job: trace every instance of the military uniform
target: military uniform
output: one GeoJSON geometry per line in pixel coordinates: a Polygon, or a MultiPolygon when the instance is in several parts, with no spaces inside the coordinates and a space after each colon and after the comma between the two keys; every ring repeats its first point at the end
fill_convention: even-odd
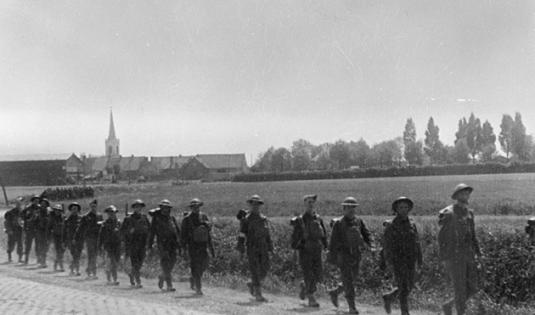
{"type": "Polygon", "coordinates": [[[125,218],[121,227],[121,232],[125,245],[125,256],[129,258],[132,267],[129,275],[131,284],[134,285],[141,286],[140,271],[146,255],[146,250],[150,228],[150,223],[146,215],[139,213],[133,213],[125,218]]]}
{"type": "MultiPolygon", "coordinates": [[[[29,255],[32,247],[32,243],[34,242],[36,235],[37,230],[36,223],[37,215],[40,210],[40,206],[37,204],[31,204],[22,211],[22,215],[24,234],[24,255],[25,253],[24,263],[28,265],[29,259],[29,255]]],[[[38,196],[34,196],[32,200],[40,198],[38,196]]]]}
{"type": "MultiPolygon", "coordinates": [[[[163,214],[161,208],[157,208],[148,212],[152,217],[149,238],[149,248],[151,248],[156,236],[160,259],[160,263],[162,272],[159,278],[158,286],[162,289],[164,281],[167,285],[167,290],[174,291],[172,283],[172,271],[177,260],[177,252],[179,249],[179,242],[180,230],[176,220],[173,216],[163,214]]],[[[159,206],[170,206],[169,201],[162,201],[159,206]]]]}
{"type": "MultiPolygon", "coordinates": [[[[238,250],[243,253],[246,250],[251,277],[251,281],[248,285],[251,293],[260,301],[265,301],[261,293],[261,283],[265,278],[270,268],[269,252],[274,251],[269,228],[269,222],[266,216],[259,213],[249,212],[244,218],[240,220],[240,232],[241,236],[238,241],[238,250]]],[[[255,195],[248,200],[249,204],[253,202],[264,204],[260,197],[255,195]]]]}
{"type": "MultiPolygon", "coordinates": [[[[389,220],[384,223],[385,228],[384,233],[384,258],[386,262],[392,269],[397,287],[393,290],[382,297],[386,300],[385,304],[390,303],[390,300],[397,296],[399,297],[402,315],[409,314],[408,296],[414,285],[415,270],[416,264],[422,265],[422,256],[418,233],[415,223],[407,217],[403,218],[396,216],[393,220],[389,220]]],[[[389,306],[387,312],[390,313],[389,306]]]]}
{"type": "MultiPolygon", "coordinates": [[[[181,240],[185,248],[187,247],[190,260],[190,266],[192,278],[192,287],[198,294],[202,294],[201,287],[202,289],[201,279],[204,272],[207,269],[209,260],[208,253],[209,248],[214,256],[211,235],[210,236],[211,225],[208,218],[205,214],[200,212],[196,213],[192,211],[185,216],[181,225],[181,240]]],[[[202,202],[196,203],[202,206],[202,202]]]]}
{"type": "MultiPolygon", "coordinates": [[[[117,278],[117,268],[120,261],[121,253],[121,236],[120,232],[121,228],[121,222],[115,217],[108,217],[104,222],[99,222],[100,228],[98,239],[98,250],[104,249],[106,254],[106,275],[109,284],[118,285],[117,278]]],[[[105,209],[105,212],[112,212],[116,214],[117,210],[113,205],[105,209]]]]}
{"type": "MultiPolygon", "coordinates": [[[[76,234],[81,222],[81,216],[78,214],[71,213],[65,221],[64,234],[64,243],[69,250],[72,260],[70,265],[70,269],[71,275],[80,275],[79,269],[81,253],[83,248],[83,240],[81,236],[76,234]]],[[[73,207],[78,207],[80,210],[80,206],[76,203],[74,203],[68,206],[70,210],[72,206],[73,207]]]]}
{"type": "MultiPolygon", "coordinates": [[[[361,219],[356,217],[350,218],[345,216],[334,220],[331,238],[329,244],[329,249],[328,260],[333,264],[337,265],[340,269],[342,280],[342,285],[331,291],[330,293],[333,304],[337,304],[337,296],[344,291],[350,312],[357,313],[355,306],[355,294],[354,281],[358,275],[361,257],[361,248],[366,245],[371,247],[371,234],[361,219]]],[[[353,198],[347,198],[342,205],[356,206],[358,205],[353,198]],[[351,204],[346,200],[351,199],[351,204]]]]}
{"type": "Polygon", "coordinates": [[[327,248],[327,235],[323,221],[320,216],[314,213],[307,212],[302,215],[294,218],[290,221],[293,228],[291,239],[291,244],[292,248],[298,250],[299,254],[299,263],[303,272],[304,281],[301,285],[302,292],[299,297],[303,299],[308,296],[310,306],[319,306],[315,300],[313,295],[317,289],[317,284],[321,282],[323,270],[322,265],[322,250],[327,248]]]}
{"type": "Polygon", "coordinates": [[[7,248],[8,260],[10,263],[12,260],[12,253],[16,245],[16,251],[18,255],[19,260],[17,261],[22,262],[23,249],[22,242],[22,234],[23,230],[22,223],[21,219],[22,211],[18,206],[6,212],[4,216],[4,227],[8,237],[8,244],[7,248]]]}
{"type": "Polygon", "coordinates": [[[63,210],[60,205],[56,205],[53,209],[54,209],[50,216],[49,228],[53,241],[56,255],[54,263],[54,270],[58,270],[58,266],[60,271],[64,271],[63,260],[65,249],[64,238],[65,240],[65,220],[63,214],[63,210]]]}
{"type": "Polygon", "coordinates": [[[35,243],[38,264],[40,264],[40,268],[46,268],[46,258],[49,247],[49,210],[48,206],[41,205],[37,213],[35,225],[36,226],[35,243]]]}
{"type": "Polygon", "coordinates": [[[75,237],[76,239],[80,239],[85,242],[87,253],[87,267],[86,272],[89,278],[90,277],[96,278],[97,264],[98,234],[99,236],[100,226],[98,222],[104,221],[102,215],[93,212],[89,212],[81,217],[81,221],[75,237]]]}
{"type": "MultiPolygon", "coordinates": [[[[440,228],[438,238],[439,243],[440,259],[445,262],[446,268],[453,283],[456,298],[444,304],[443,308],[446,314],[451,314],[451,307],[454,303],[457,310],[457,314],[464,314],[466,307],[466,303],[470,297],[478,291],[477,286],[478,280],[476,255],[480,257],[481,253],[475,231],[474,215],[473,210],[459,204],[455,204],[447,207],[439,212],[439,224],[440,228]]],[[[464,189],[473,189],[465,185],[459,185],[451,198],[455,199],[455,194],[464,189]]]]}

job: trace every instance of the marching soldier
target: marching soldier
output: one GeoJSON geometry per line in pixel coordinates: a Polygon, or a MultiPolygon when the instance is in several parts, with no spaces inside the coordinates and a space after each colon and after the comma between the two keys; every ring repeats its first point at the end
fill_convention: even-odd
{"type": "Polygon", "coordinates": [[[49,247],[49,212],[50,202],[45,198],[40,199],[40,207],[36,217],[36,229],[35,244],[37,256],[37,261],[39,265],[39,268],[46,268],[46,258],[49,247]]]}
{"type": "Polygon", "coordinates": [[[8,237],[8,245],[7,250],[8,258],[8,262],[12,263],[12,253],[16,245],[16,251],[18,255],[18,262],[22,264],[22,256],[23,252],[22,241],[22,235],[23,229],[21,219],[22,214],[22,210],[21,205],[23,201],[23,197],[18,197],[15,201],[15,208],[12,209],[6,212],[4,216],[4,225],[5,231],[8,237]]]}
{"type": "Polygon", "coordinates": [[[333,228],[329,245],[328,261],[333,264],[337,265],[341,272],[342,280],[342,285],[329,292],[333,304],[338,308],[338,295],[344,291],[349,308],[349,314],[358,314],[355,304],[355,294],[354,281],[358,275],[362,248],[371,248],[372,246],[370,233],[361,219],[355,216],[356,209],[358,204],[354,197],[347,197],[342,204],[344,216],[334,220],[333,228]]]}
{"type": "Polygon", "coordinates": [[[71,254],[72,260],[70,266],[70,276],[80,276],[79,268],[80,262],[81,253],[83,248],[83,239],[80,237],[77,238],[76,232],[80,226],[81,218],[79,212],[81,211],[81,207],[76,201],[68,205],[69,215],[65,222],[64,244],[69,250],[71,254]]]}
{"type": "Polygon", "coordinates": [[[267,275],[270,267],[269,252],[273,252],[273,246],[270,234],[268,218],[261,213],[260,209],[264,202],[258,195],[253,195],[247,200],[250,210],[247,214],[242,209],[238,215],[240,222],[240,235],[238,239],[238,244],[237,248],[242,254],[247,252],[249,267],[251,275],[251,281],[247,284],[250,292],[260,303],[268,301],[262,296],[261,289],[261,284],[267,275]]]}
{"type": "Polygon", "coordinates": [[[25,256],[24,260],[24,264],[28,265],[29,261],[29,255],[34,241],[36,236],[36,220],[40,207],[39,203],[40,197],[36,195],[33,195],[30,200],[31,204],[22,211],[22,215],[24,232],[24,252],[25,256]]]}
{"type": "Polygon", "coordinates": [[[160,259],[160,263],[162,272],[159,276],[158,286],[161,290],[165,281],[167,287],[166,291],[176,291],[172,283],[172,271],[177,260],[177,251],[180,251],[180,246],[179,242],[180,230],[175,217],[170,214],[172,206],[169,200],[165,199],[159,203],[159,207],[148,212],[152,217],[148,244],[149,250],[151,250],[156,236],[160,259]]]}
{"type": "Polygon", "coordinates": [[[113,205],[109,205],[104,211],[107,215],[105,222],[99,222],[100,228],[98,240],[98,248],[100,252],[104,248],[106,255],[106,272],[107,280],[109,285],[118,285],[117,276],[117,268],[120,261],[121,253],[121,233],[120,235],[121,223],[116,216],[118,209],[113,205]]]}
{"type": "Polygon", "coordinates": [[[302,301],[308,296],[308,305],[311,307],[319,307],[319,303],[315,299],[314,294],[317,288],[317,284],[321,281],[321,276],[323,271],[322,264],[322,250],[327,248],[327,235],[323,221],[320,217],[314,210],[314,205],[317,199],[317,195],[304,195],[305,212],[301,215],[292,219],[290,224],[294,227],[291,239],[291,247],[299,251],[299,263],[302,269],[304,277],[304,281],[300,284],[301,288],[299,297],[302,301]]]}
{"type": "Polygon", "coordinates": [[[215,255],[211,235],[210,236],[211,225],[208,218],[204,213],[200,212],[200,209],[203,204],[203,202],[196,198],[191,201],[189,206],[191,210],[185,217],[182,222],[181,229],[181,239],[184,248],[187,248],[189,253],[191,273],[191,280],[192,288],[196,291],[196,295],[203,295],[202,288],[201,279],[204,272],[207,269],[209,260],[208,253],[209,249],[213,258],[215,255]]]}
{"type": "Polygon", "coordinates": [[[76,233],[75,239],[81,239],[85,242],[87,251],[87,267],[86,271],[87,275],[87,279],[92,280],[98,279],[96,275],[97,267],[98,236],[100,229],[98,222],[104,221],[102,215],[97,213],[97,200],[93,200],[90,204],[90,211],[81,218],[80,225],[76,233]]]}
{"type": "Polygon", "coordinates": [[[64,272],[63,260],[65,249],[64,245],[65,221],[63,213],[63,205],[57,204],[52,207],[53,211],[50,216],[49,228],[51,233],[54,244],[56,254],[54,264],[54,271],[57,271],[59,266],[59,272],[64,272]]]}
{"type": "Polygon", "coordinates": [[[416,263],[421,267],[422,263],[422,254],[417,229],[415,223],[409,218],[408,214],[412,209],[414,204],[412,200],[406,197],[400,197],[392,203],[392,209],[396,217],[392,220],[384,221],[384,258],[387,266],[393,271],[394,277],[397,287],[383,296],[385,310],[389,315],[391,312],[391,303],[394,298],[399,297],[401,312],[402,315],[409,315],[408,296],[414,284],[414,280],[416,263]]]}
{"type": "Polygon", "coordinates": [[[134,288],[142,288],[140,277],[140,271],[146,255],[146,250],[150,228],[150,223],[146,215],[142,213],[146,203],[139,199],[134,201],[132,205],[133,213],[126,217],[125,218],[121,227],[121,232],[125,245],[125,263],[128,264],[127,259],[129,259],[131,264],[131,269],[129,273],[130,283],[134,288]]]}
{"type": "Polygon", "coordinates": [[[481,257],[481,253],[475,231],[474,214],[472,209],[468,208],[469,200],[473,188],[465,184],[458,184],[451,197],[456,202],[439,212],[439,224],[440,228],[438,237],[440,256],[441,260],[445,262],[446,269],[449,274],[452,281],[456,297],[443,305],[443,310],[446,315],[451,315],[454,304],[458,314],[461,315],[465,313],[466,307],[466,303],[472,295],[477,292],[478,275],[477,274],[477,261],[481,257]]]}

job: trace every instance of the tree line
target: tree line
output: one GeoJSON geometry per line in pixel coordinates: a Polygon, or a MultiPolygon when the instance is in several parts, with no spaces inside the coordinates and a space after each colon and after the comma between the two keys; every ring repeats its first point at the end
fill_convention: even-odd
{"type": "Polygon", "coordinates": [[[393,139],[380,142],[370,146],[363,138],[357,141],[349,141],[339,140],[333,143],[326,143],[315,145],[304,139],[300,139],[293,142],[290,148],[281,147],[279,148],[271,147],[259,155],[251,170],[255,172],[270,172],[274,173],[293,171],[328,170],[340,170],[356,168],[381,168],[428,165],[469,164],[494,162],[505,163],[510,161],[531,162],[535,160],[535,148],[532,135],[527,135],[521,114],[517,112],[513,117],[507,113],[503,115],[498,136],[488,120],[483,121],[472,113],[468,118],[464,117],[459,120],[455,140],[452,145],[444,144],[439,137],[440,129],[431,116],[428,121],[424,139],[418,139],[415,124],[412,118],[407,119],[402,135],[393,139]],[[497,142],[502,150],[498,150],[497,142]]]}

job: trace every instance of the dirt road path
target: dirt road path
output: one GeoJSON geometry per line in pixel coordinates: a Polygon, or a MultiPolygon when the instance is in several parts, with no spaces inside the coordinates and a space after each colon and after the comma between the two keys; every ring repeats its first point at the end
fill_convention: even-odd
{"type": "MultiPolygon", "coordinates": [[[[126,276],[121,274],[119,286],[107,286],[101,271],[98,280],[86,280],[80,277],[69,277],[67,273],[55,273],[48,269],[36,269],[35,265],[23,266],[12,264],[1,264],[0,269],[0,314],[148,314],[297,314],[301,313],[314,314],[343,314],[346,307],[342,304],[340,310],[336,310],[327,300],[321,300],[322,308],[312,309],[305,307],[303,303],[294,297],[266,295],[270,302],[259,305],[245,292],[218,287],[208,287],[204,289],[205,296],[200,298],[193,296],[186,283],[176,283],[177,292],[163,293],[157,288],[154,280],[145,280],[145,287],[137,290],[129,288],[126,276]]],[[[377,307],[358,305],[361,314],[374,315],[384,314],[384,310],[377,307]]],[[[428,312],[412,312],[417,315],[432,314],[428,312]]],[[[0,260],[5,259],[2,254],[0,260]]]]}

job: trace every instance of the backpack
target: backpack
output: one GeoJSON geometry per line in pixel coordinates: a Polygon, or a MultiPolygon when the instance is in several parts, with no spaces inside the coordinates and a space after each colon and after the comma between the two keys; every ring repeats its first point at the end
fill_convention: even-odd
{"type": "Polygon", "coordinates": [[[209,240],[209,229],[207,225],[205,224],[201,224],[194,228],[192,232],[192,239],[194,243],[207,243],[209,240]]]}

